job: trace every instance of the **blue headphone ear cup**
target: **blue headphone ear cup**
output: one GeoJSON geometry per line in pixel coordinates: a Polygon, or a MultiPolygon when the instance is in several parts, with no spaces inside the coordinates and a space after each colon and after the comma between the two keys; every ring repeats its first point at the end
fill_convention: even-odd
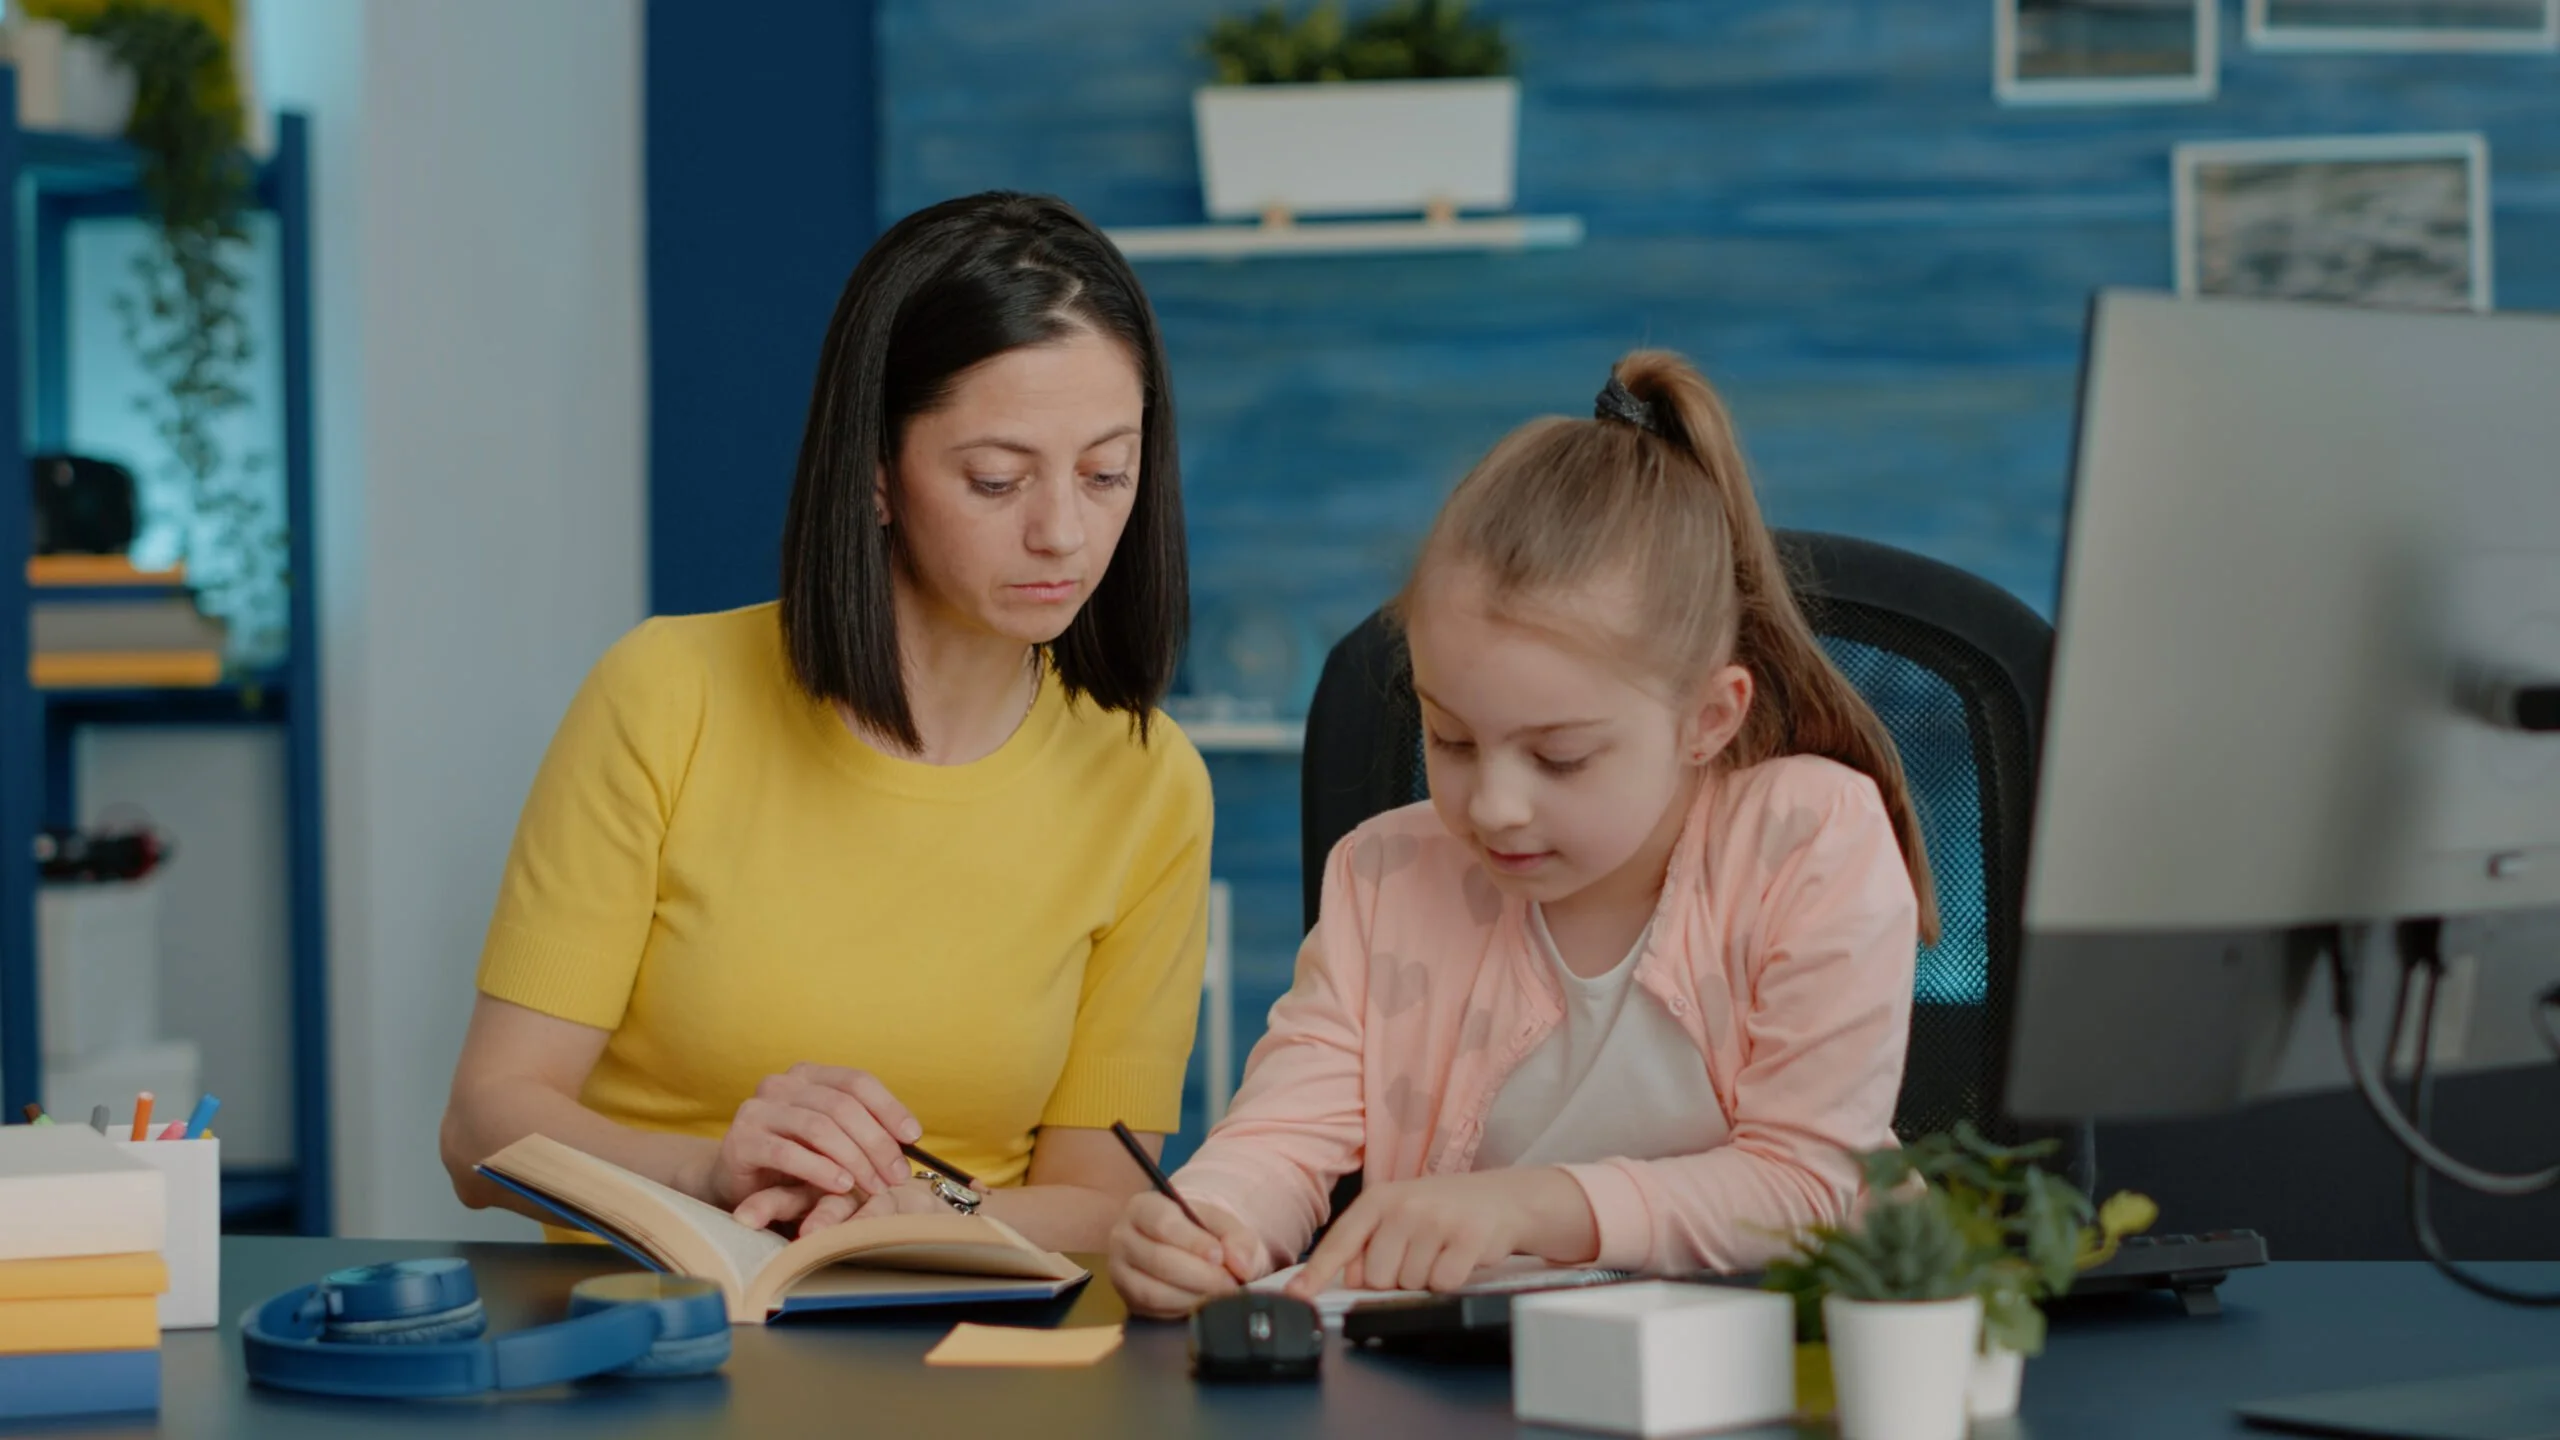
{"type": "Polygon", "coordinates": [[[475,1298],[461,1306],[411,1317],[362,1321],[331,1320],[323,1325],[322,1338],[333,1343],[380,1345],[414,1345],[478,1339],[487,1329],[486,1311],[481,1301],[475,1298]]]}
{"type": "Polygon", "coordinates": [[[618,1376],[633,1378],[666,1378],[703,1375],[717,1371],[728,1360],[731,1350],[731,1334],[724,1329],[716,1333],[676,1339],[661,1339],[639,1360],[614,1372],[618,1376]]]}
{"type": "Polygon", "coordinates": [[[582,1281],[572,1290],[569,1313],[575,1318],[622,1305],[647,1305],[654,1309],[659,1319],[660,1335],[645,1355],[611,1373],[629,1378],[660,1378],[708,1374],[720,1368],[730,1355],[731,1337],[725,1298],[717,1284],[696,1278],[652,1273],[624,1273],[582,1281]]]}

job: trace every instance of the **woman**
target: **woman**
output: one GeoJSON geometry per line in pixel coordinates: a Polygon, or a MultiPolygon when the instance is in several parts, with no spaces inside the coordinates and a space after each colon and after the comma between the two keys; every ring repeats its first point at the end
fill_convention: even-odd
{"type": "Polygon", "coordinates": [[[1089,223],[1058,200],[992,193],[944,203],[892,226],[851,275],[826,337],[788,513],[779,604],[647,622],[608,651],[571,706],[524,807],[480,967],[478,996],[442,1128],[442,1155],[465,1204],[523,1206],[471,1168],[506,1143],[538,1131],[763,1224],[822,1226],[858,1213],[979,1207],[1050,1249],[1097,1249],[1142,1177],[1108,1132],[1116,1118],[1160,1141],[1177,1124],[1204,954],[1211,792],[1199,755],[1156,709],[1183,640],[1187,580],[1171,403],[1155,320],[1126,261],[1089,223]],[[977,1189],[916,1177],[899,1146],[913,1141],[977,1176],[977,1189]]]}

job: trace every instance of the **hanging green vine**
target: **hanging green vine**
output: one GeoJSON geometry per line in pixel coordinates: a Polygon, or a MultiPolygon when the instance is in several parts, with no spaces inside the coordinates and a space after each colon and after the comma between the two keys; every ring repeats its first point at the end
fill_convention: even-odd
{"type": "Polygon", "coordinates": [[[243,115],[225,39],[198,15],[145,0],[109,0],[92,13],[67,18],[75,30],[100,42],[135,78],[135,102],[125,136],[140,154],[139,186],[156,234],[132,264],[136,289],[114,297],[125,340],[157,388],[135,402],[166,448],[191,502],[185,541],[191,575],[207,610],[250,628],[249,651],[273,639],[274,619],[252,613],[282,578],[283,534],[266,487],[255,483],[266,463],[260,454],[227,455],[217,430],[221,420],[249,405],[244,375],[253,352],[244,307],[245,210],[252,192],[253,167],[243,148],[243,115]]]}

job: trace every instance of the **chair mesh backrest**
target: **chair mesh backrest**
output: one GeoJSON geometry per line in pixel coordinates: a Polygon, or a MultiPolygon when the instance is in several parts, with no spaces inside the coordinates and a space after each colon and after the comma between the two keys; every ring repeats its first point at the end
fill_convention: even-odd
{"type": "MultiPolygon", "coordinates": [[[[1931,857],[1942,935],[1919,955],[1909,1057],[1894,1128],[1908,1139],[1969,1119],[1995,1138],[2019,1136],[1999,1110],[2012,997],[2020,947],[2027,828],[2032,809],[2036,733],[2051,630],[2004,592],[1960,571],[1891,548],[1826,536],[1782,536],[1810,620],[1832,660],[1877,711],[1900,752],[1931,857]]],[[[1421,799],[1426,793],[1419,717],[1400,645],[1382,617],[1374,616],[1334,649],[1311,707],[1303,779],[1306,921],[1315,923],[1324,859],[1339,838],[1371,815],[1421,799]]],[[[2083,1152],[2065,1161],[2076,1173],[2095,1161],[2083,1152]]],[[[2087,1132],[2071,1136],[2085,1153],[2087,1132]]]]}
{"type": "Polygon", "coordinates": [[[1930,859],[1940,922],[1940,937],[1918,955],[1909,1055],[1894,1128],[1907,1139],[1948,1129],[1964,1118],[1996,1137],[2011,1134],[1999,1104],[2019,939],[2017,898],[2023,894],[2023,873],[2002,832],[2007,810],[2023,818],[2033,774],[2023,715],[2014,695],[1970,672],[1990,668],[1944,631],[1890,612],[1834,601],[1819,603],[1817,632],[1829,656],[1878,713],[1900,753],[1930,859]]]}

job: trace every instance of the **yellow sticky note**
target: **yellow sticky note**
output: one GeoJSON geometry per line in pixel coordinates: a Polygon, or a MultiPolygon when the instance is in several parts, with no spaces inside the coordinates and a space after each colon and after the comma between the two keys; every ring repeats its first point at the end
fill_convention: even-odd
{"type": "Polygon", "coordinates": [[[1124,1336],[1120,1326],[1044,1330],[963,1323],[956,1326],[925,1358],[929,1365],[985,1367],[1075,1367],[1093,1365],[1118,1349],[1124,1336]]]}

